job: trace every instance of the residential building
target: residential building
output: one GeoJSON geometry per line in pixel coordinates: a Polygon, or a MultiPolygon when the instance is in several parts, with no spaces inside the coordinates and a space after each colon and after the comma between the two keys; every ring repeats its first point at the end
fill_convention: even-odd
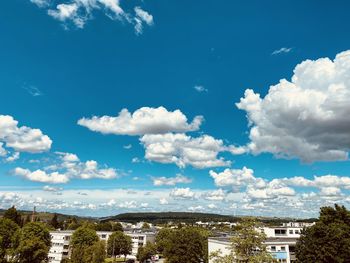
{"type": "MultiPolygon", "coordinates": [[[[70,244],[71,237],[74,231],[70,230],[64,231],[54,231],[50,232],[51,238],[51,242],[52,244],[48,255],[50,263],[60,263],[62,259],[70,257],[71,252],[69,244],[70,244]]],[[[131,256],[135,257],[140,246],[145,246],[147,242],[154,242],[155,238],[155,232],[146,231],[138,230],[132,230],[134,231],[129,231],[123,232],[127,235],[131,237],[132,243],[132,251],[131,256]]],[[[108,239],[113,232],[107,231],[96,231],[97,235],[99,236],[100,240],[108,241],[108,239]]]]}
{"type": "MultiPolygon", "coordinates": [[[[257,229],[266,234],[267,238],[265,244],[267,248],[267,251],[271,253],[279,262],[284,263],[292,263],[296,262],[295,250],[296,243],[304,226],[307,227],[313,224],[306,224],[300,223],[296,224],[292,223],[286,223],[281,226],[271,227],[264,227],[257,229]]],[[[208,251],[209,255],[213,252],[220,250],[222,255],[228,255],[231,251],[231,243],[230,241],[231,237],[227,235],[222,235],[218,237],[212,237],[208,239],[208,251]]],[[[209,263],[211,262],[209,259],[209,263]]]]}

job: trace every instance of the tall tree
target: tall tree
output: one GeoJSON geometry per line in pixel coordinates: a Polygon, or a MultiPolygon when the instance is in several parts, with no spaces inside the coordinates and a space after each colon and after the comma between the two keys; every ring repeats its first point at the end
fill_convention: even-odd
{"type": "Polygon", "coordinates": [[[303,263],[306,262],[329,263],[329,262],[336,263],[350,263],[350,213],[344,206],[340,206],[336,204],[335,207],[322,207],[320,210],[320,214],[319,221],[314,225],[303,230],[296,246],[296,256],[299,262],[303,263]]]}
{"type": "Polygon", "coordinates": [[[170,233],[168,242],[165,245],[163,253],[166,258],[168,263],[180,263],[184,262],[189,263],[193,263],[204,262],[206,257],[207,245],[207,240],[205,236],[196,228],[189,227],[175,230],[170,233]]]}
{"type": "Polygon", "coordinates": [[[216,251],[210,255],[212,262],[217,263],[237,262],[240,263],[272,263],[276,261],[268,251],[267,253],[266,247],[264,243],[266,239],[266,235],[256,230],[258,224],[256,220],[251,218],[245,218],[247,219],[242,219],[240,223],[236,226],[234,235],[231,240],[231,250],[229,255],[221,255],[221,251],[216,251]]]}
{"type": "Polygon", "coordinates": [[[97,242],[96,242],[91,246],[88,247],[85,251],[83,260],[80,262],[93,263],[103,263],[105,262],[106,254],[106,248],[105,241],[101,240],[97,242]]]}
{"type": "Polygon", "coordinates": [[[60,223],[59,223],[57,214],[55,213],[52,218],[50,222],[50,224],[54,229],[58,229],[60,227],[60,223]]]}
{"type": "Polygon", "coordinates": [[[12,241],[14,237],[16,232],[19,228],[19,226],[11,220],[6,218],[1,218],[0,221],[0,263],[7,262],[6,259],[10,254],[10,249],[14,248],[13,247],[13,243],[12,241]]]}
{"type": "Polygon", "coordinates": [[[41,223],[34,222],[26,224],[22,229],[20,229],[17,231],[15,239],[14,262],[25,263],[40,263],[48,259],[48,254],[51,244],[51,239],[49,231],[45,225],[41,223]]]}
{"type": "Polygon", "coordinates": [[[107,254],[110,256],[115,257],[118,255],[124,255],[124,257],[125,257],[132,252],[132,242],[131,238],[123,233],[123,232],[119,231],[115,232],[109,237],[107,245],[107,254]]]}
{"type": "Polygon", "coordinates": [[[120,231],[118,232],[123,232],[123,227],[121,223],[119,222],[115,222],[117,223],[112,224],[112,231],[115,232],[120,231]]]}
{"type": "Polygon", "coordinates": [[[159,252],[159,253],[163,253],[166,247],[170,245],[170,236],[174,233],[172,232],[176,231],[170,228],[162,228],[157,234],[155,240],[156,245],[159,252]]]}
{"type": "Polygon", "coordinates": [[[95,230],[92,229],[87,227],[80,227],[76,230],[75,230],[72,236],[71,243],[70,241],[72,251],[71,256],[71,263],[91,263],[89,256],[89,254],[91,251],[91,247],[95,245],[99,240],[95,230]]]}
{"type": "Polygon", "coordinates": [[[143,246],[139,247],[137,255],[137,259],[142,263],[147,260],[150,259],[153,255],[157,254],[157,252],[156,245],[148,241],[144,247],[143,246]]]}
{"type": "Polygon", "coordinates": [[[6,210],[3,217],[11,220],[17,224],[17,225],[22,226],[22,220],[21,213],[17,211],[18,210],[14,207],[16,206],[12,206],[12,207],[6,210]]]}

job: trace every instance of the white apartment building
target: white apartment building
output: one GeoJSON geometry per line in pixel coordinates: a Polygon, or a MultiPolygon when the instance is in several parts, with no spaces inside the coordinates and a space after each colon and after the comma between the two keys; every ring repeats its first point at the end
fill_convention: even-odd
{"type": "MultiPolygon", "coordinates": [[[[276,227],[265,227],[258,229],[265,233],[267,237],[265,244],[267,246],[267,250],[281,263],[292,263],[296,262],[295,251],[295,246],[297,241],[300,236],[301,231],[305,225],[284,224],[284,225],[276,227]]],[[[209,255],[213,252],[220,250],[222,255],[227,255],[231,252],[230,241],[230,236],[225,236],[223,237],[214,237],[208,239],[208,251],[209,255]]],[[[211,262],[209,259],[209,263],[211,262]]]]}
{"type": "MultiPolygon", "coordinates": [[[[51,238],[51,247],[48,255],[50,263],[60,263],[62,259],[70,257],[70,249],[69,245],[71,237],[74,231],[70,230],[64,231],[54,231],[50,232],[51,238]]],[[[123,232],[127,235],[131,237],[132,241],[132,251],[131,256],[135,257],[140,246],[145,246],[147,242],[154,242],[155,238],[155,232],[143,232],[140,230],[134,231],[123,232]]],[[[96,231],[97,235],[99,236],[100,240],[103,240],[107,242],[109,237],[113,232],[107,231],[96,231]]]]}

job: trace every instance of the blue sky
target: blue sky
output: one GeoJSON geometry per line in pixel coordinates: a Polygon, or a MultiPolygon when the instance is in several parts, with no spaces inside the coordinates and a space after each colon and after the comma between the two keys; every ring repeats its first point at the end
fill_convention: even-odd
{"type": "Polygon", "coordinates": [[[350,186],[348,152],[350,147],[347,118],[350,87],[350,36],[346,34],[349,21],[346,1],[195,1],[39,0],[3,1],[0,11],[0,81],[1,93],[0,116],[0,174],[2,178],[0,188],[0,206],[5,207],[14,204],[25,210],[36,204],[37,209],[87,215],[108,215],[128,211],[202,211],[229,214],[272,215],[305,217],[317,215],[319,207],[337,202],[348,206],[350,186]]]}

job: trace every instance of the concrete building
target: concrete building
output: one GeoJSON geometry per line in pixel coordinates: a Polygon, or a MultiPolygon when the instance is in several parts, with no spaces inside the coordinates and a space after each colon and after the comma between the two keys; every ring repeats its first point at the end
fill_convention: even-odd
{"type": "MultiPolygon", "coordinates": [[[[313,224],[309,224],[305,225],[301,223],[297,224],[288,223],[281,226],[273,227],[264,227],[257,230],[266,234],[267,238],[265,244],[267,248],[267,251],[271,253],[279,262],[284,263],[292,263],[296,262],[295,251],[296,242],[300,236],[301,230],[305,227],[312,225],[313,224]]],[[[214,237],[208,239],[208,251],[209,255],[213,252],[220,250],[222,255],[228,255],[231,251],[231,247],[230,236],[226,236],[214,237]]],[[[209,263],[211,262],[209,259],[209,263]]]]}
{"type": "MultiPolygon", "coordinates": [[[[50,263],[60,263],[62,259],[69,258],[71,252],[69,244],[70,244],[71,237],[74,231],[69,230],[65,231],[54,231],[50,232],[51,238],[51,242],[52,244],[48,255],[50,263]]],[[[127,235],[131,237],[132,243],[132,251],[131,256],[135,257],[140,246],[145,246],[147,242],[154,242],[155,238],[155,232],[145,232],[141,230],[135,230],[131,231],[123,232],[127,235]]],[[[113,232],[107,231],[96,231],[97,235],[99,236],[100,240],[108,241],[108,239],[113,232]]]]}

